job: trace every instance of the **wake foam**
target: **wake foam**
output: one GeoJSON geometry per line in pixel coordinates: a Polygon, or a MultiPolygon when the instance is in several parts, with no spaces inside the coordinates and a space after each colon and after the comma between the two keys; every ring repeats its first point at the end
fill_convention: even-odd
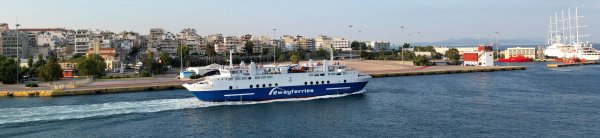
{"type": "Polygon", "coordinates": [[[335,95],[320,96],[307,98],[295,98],[253,102],[251,101],[225,102],[207,102],[196,99],[195,97],[179,99],[164,99],[144,101],[120,102],[96,104],[76,105],[50,106],[22,108],[6,108],[0,109],[0,124],[14,123],[55,120],[76,119],[100,116],[135,113],[148,113],[173,110],[218,106],[231,105],[245,105],[269,103],[276,102],[299,101],[303,101],[317,99],[341,97],[354,94],[364,93],[364,89],[355,93],[335,95]]]}

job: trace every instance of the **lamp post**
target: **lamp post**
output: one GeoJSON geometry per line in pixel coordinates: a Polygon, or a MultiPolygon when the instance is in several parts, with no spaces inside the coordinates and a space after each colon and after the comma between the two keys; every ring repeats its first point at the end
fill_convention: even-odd
{"type": "MultiPolygon", "coordinates": [[[[359,60],[362,60],[362,46],[360,42],[359,41],[359,60]]],[[[358,32],[358,40],[360,41],[361,37],[360,39],[360,35],[362,31],[360,29],[358,32]]]]}
{"type": "MultiPolygon", "coordinates": [[[[499,32],[495,32],[495,43],[497,52],[496,53],[496,59],[499,60],[500,54],[499,56],[500,49],[499,51],[498,41],[497,37],[499,32]]],[[[498,65],[497,62],[496,65],[498,65]]]]}
{"type": "MultiPolygon", "coordinates": [[[[17,50],[16,48],[17,54],[16,59],[17,59],[16,61],[17,65],[16,78],[17,76],[16,81],[17,85],[19,82],[19,73],[20,63],[19,50],[20,52],[19,47],[19,28],[20,24],[17,23],[16,26],[16,37],[17,41],[16,46],[17,50]]],[[[38,60],[40,60],[39,58],[38,60]]]]}
{"type": "Polygon", "coordinates": [[[276,55],[276,44],[277,46],[276,42],[277,43],[275,38],[276,36],[276,30],[278,29],[273,29],[273,51],[274,59],[273,63],[275,64],[277,59],[275,58],[277,58],[276,55]]]}
{"type": "MultiPolygon", "coordinates": [[[[403,64],[404,62],[404,49],[403,45],[405,44],[401,44],[400,48],[401,46],[401,58],[403,64]]],[[[403,33],[404,27],[405,26],[401,26],[401,35],[403,33]]]]}

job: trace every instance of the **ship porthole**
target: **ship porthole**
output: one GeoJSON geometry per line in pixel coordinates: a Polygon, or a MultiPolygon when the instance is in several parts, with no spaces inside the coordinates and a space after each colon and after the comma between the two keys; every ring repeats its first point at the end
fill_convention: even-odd
{"type": "Polygon", "coordinates": [[[269,84],[269,87],[272,87],[272,84],[269,84]]]}
{"type": "Polygon", "coordinates": [[[330,84],[330,81],[328,79],[327,84],[330,84]]]}
{"type": "Polygon", "coordinates": [[[313,85],[313,82],[311,80],[310,84],[313,85]]]}
{"type": "Polygon", "coordinates": [[[325,84],[325,82],[323,81],[321,81],[321,84],[325,84]]]}
{"type": "Polygon", "coordinates": [[[230,86],[229,85],[229,89],[232,89],[234,87],[230,86]]]}
{"type": "Polygon", "coordinates": [[[305,82],[303,83],[306,85],[309,83],[305,82]]]}
{"type": "Polygon", "coordinates": [[[348,81],[344,80],[344,84],[345,83],[348,81]]]}
{"type": "Polygon", "coordinates": [[[256,84],[256,88],[259,88],[261,86],[258,84],[256,84]]]}
{"type": "Polygon", "coordinates": [[[251,88],[253,88],[253,85],[248,86],[251,88]]]}
{"type": "Polygon", "coordinates": [[[279,84],[275,83],[275,87],[278,87],[278,85],[279,84]]]}
{"type": "Polygon", "coordinates": [[[262,84],[263,89],[265,87],[267,86],[264,84],[262,84]]]}
{"type": "Polygon", "coordinates": [[[315,82],[318,86],[319,82],[318,81],[315,82]]]}

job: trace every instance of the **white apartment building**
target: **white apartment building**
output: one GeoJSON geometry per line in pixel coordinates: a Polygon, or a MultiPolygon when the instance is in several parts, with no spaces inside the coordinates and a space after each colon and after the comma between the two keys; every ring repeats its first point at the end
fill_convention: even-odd
{"type": "Polygon", "coordinates": [[[78,29],[80,30],[76,30],[75,35],[74,41],[75,43],[75,49],[74,54],[86,54],[91,45],[92,39],[92,34],[91,30],[83,29],[78,29]]]}
{"type": "Polygon", "coordinates": [[[324,48],[322,49],[327,49],[331,48],[333,39],[331,37],[323,36],[325,35],[320,35],[316,38],[315,39],[315,49],[324,48]]]}
{"type": "Polygon", "coordinates": [[[377,52],[381,50],[384,50],[385,51],[390,49],[390,42],[384,41],[368,41],[370,42],[366,43],[368,48],[369,47],[371,48],[376,52],[377,52]]]}
{"type": "Polygon", "coordinates": [[[332,47],[337,50],[347,51],[351,51],[352,50],[350,46],[350,41],[342,38],[334,38],[332,42],[332,47]]]}
{"type": "Polygon", "coordinates": [[[506,48],[508,49],[504,51],[504,58],[508,58],[512,56],[515,57],[519,55],[523,55],[523,56],[528,58],[535,59],[536,57],[536,49],[532,47],[528,48],[518,47],[515,47],[511,48],[506,48]]]}

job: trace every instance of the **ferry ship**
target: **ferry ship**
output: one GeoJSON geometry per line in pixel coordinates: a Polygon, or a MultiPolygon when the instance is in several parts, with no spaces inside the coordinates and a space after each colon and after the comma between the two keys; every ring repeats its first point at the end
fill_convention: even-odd
{"type": "Polygon", "coordinates": [[[576,58],[586,60],[600,60],[600,51],[599,51],[591,46],[593,45],[588,42],[580,42],[579,27],[580,29],[579,22],[578,8],[576,6],[575,11],[575,16],[571,18],[571,9],[568,10],[568,14],[566,18],[565,17],[564,11],[561,11],[561,19],[559,19],[558,13],[555,13],[554,20],[552,16],[550,18],[550,22],[547,42],[548,46],[544,49],[544,53],[546,57],[559,59],[576,58]]]}
{"type": "Polygon", "coordinates": [[[234,67],[230,55],[230,66],[227,68],[219,69],[219,75],[205,77],[203,81],[183,84],[184,87],[195,95],[199,99],[205,101],[257,101],[292,98],[302,98],[319,96],[355,93],[360,93],[371,78],[369,75],[356,71],[338,63],[326,60],[316,63],[311,60],[307,63],[303,65],[278,65],[262,66],[252,62],[248,66],[242,61],[239,66],[234,67]]]}

